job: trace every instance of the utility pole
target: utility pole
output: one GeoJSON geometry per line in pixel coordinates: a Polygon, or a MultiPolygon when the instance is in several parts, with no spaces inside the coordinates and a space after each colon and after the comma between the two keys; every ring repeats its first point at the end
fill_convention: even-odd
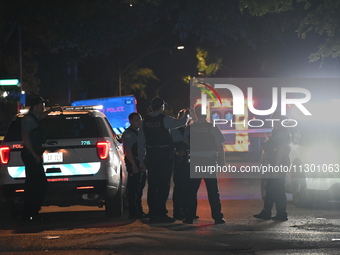
{"type": "Polygon", "coordinates": [[[26,101],[26,95],[24,90],[23,89],[22,70],[22,48],[21,31],[21,27],[19,23],[18,26],[18,65],[19,77],[20,95],[20,100],[18,103],[18,111],[19,113],[20,109],[25,107],[26,101]]]}

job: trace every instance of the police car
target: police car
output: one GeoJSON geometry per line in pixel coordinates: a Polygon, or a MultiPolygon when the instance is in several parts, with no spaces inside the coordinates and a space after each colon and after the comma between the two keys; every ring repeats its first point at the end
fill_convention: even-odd
{"type": "Polygon", "coordinates": [[[340,126],[339,122],[321,122],[309,121],[304,123],[302,122],[299,130],[293,133],[295,139],[291,147],[290,159],[292,164],[289,172],[286,176],[286,191],[292,194],[294,204],[299,207],[310,207],[321,202],[326,202],[332,200],[340,200],[340,131],[340,126]]]}
{"type": "MultiPolygon", "coordinates": [[[[124,158],[123,149],[104,114],[97,110],[99,106],[75,106],[71,107],[62,107],[63,111],[51,113],[45,118],[41,122],[46,132],[47,141],[44,145],[43,164],[48,181],[48,190],[43,205],[47,206],[51,205],[62,206],[80,205],[105,206],[106,216],[111,217],[120,217],[123,211],[123,198],[127,183],[127,173],[124,158]]],[[[10,124],[0,147],[0,186],[3,200],[10,204],[11,208],[17,210],[22,206],[25,180],[25,169],[21,157],[22,146],[21,129],[21,121],[24,114],[20,113],[13,118],[10,124]]]]}

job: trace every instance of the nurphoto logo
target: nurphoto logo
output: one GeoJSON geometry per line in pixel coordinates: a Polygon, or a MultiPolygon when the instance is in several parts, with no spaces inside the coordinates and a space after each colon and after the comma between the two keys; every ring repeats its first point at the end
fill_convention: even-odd
{"type": "Polygon", "coordinates": [[[199,109],[198,113],[194,111],[190,143],[190,178],[215,178],[217,174],[226,178],[261,178],[270,171],[270,176],[275,176],[289,172],[299,172],[320,173],[324,171],[331,175],[338,169],[339,160],[336,148],[340,140],[339,130],[340,126],[340,78],[217,78],[197,77],[191,79],[190,88],[190,108],[199,109]],[[240,163],[244,159],[248,162],[260,162],[265,142],[272,134],[273,130],[283,130],[283,128],[291,135],[284,138],[289,144],[292,159],[301,153],[306,161],[301,165],[297,166],[275,165],[257,164],[251,165],[240,163]],[[228,160],[226,164],[209,159],[221,154],[222,148],[228,160]],[[197,127],[204,129],[206,135],[201,132],[196,131],[197,127]],[[209,142],[216,138],[215,147],[209,142]],[[221,151],[215,152],[216,146],[221,151]]]}
{"type": "MultiPolygon", "coordinates": [[[[253,87],[247,87],[247,98],[243,93],[242,89],[235,85],[218,83],[213,84],[209,84],[205,82],[198,82],[195,86],[201,89],[200,103],[202,104],[201,111],[201,115],[207,115],[207,94],[215,101],[214,95],[217,97],[222,107],[222,101],[220,93],[218,91],[228,90],[231,94],[232,108],[232,115],[244,115],[246,111],[258,116],[264,116],[273,114],[277,112],[279,107],[281,116],[285,116],[287,113],[287,107],[294,105],[306,116],[312,116],[311,112],[303,105],[311,100],[311,93],[308,89],[299,87],[280,87],[280,91],[278,87],[272,87],[268,89],[271,90],[271,99],[272,103],[269,109],[257,109],[254,105],[253,87]],[[290,94],[299,95],[299,98],[289,98],[290,94]],[[280,107],[279,104],[279,93],[280,95],[280,107]]],[[[212,121],[214,125],[223,124],[230,124],[231,127],[235,125],[240,125],[252,127],[264,127],[265,121],[271,123],[271,127],[273,127],[276,121],[280,121],[282,126],[287,127],[294,127],[298,125],[297,119],[283,119],[283,120],[275,118],[267,119],[252,119],[247,122],[244,120],[240,122],[234,122],[233,120],[214,118],[212,121]]]]}

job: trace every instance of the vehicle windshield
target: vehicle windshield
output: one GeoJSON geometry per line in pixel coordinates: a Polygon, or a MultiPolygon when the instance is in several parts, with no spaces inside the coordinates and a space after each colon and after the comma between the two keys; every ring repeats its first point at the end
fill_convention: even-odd
{"type": "MultiPolygon", "coordinates": [[[[46,133],[46,139],[62,139],[85,138],[93,138],[104,137],[109,136],[108,131],[104,128],[101,127],[105,125],[103,118],[92,117],[87,115],[50,115],[41,121],[41,125],[42,124],[46,133]]],[[[5,136],[4,141],[21,141],[21,116],[12,121],[5,136]]]]}

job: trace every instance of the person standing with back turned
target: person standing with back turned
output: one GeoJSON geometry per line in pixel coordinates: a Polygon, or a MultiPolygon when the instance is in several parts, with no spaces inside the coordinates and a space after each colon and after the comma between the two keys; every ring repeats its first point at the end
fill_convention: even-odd
{"type": "Polygon", "coordinates": [[[171,130],[183,126],[185,126],[188,120],[188,114],[184,114],[183,118],[177,119],[168,116],[163,113],[166,105],[163,99],[159,97],[156,97],[152,99],[150,107],[151,109],[151,114],[146,115],[140,126],[138,146],[139,146],[139,158],[142,171],[148,169],[148,182],[147,201],[149,208],[150,221],[155,222],[168,223],[176,221],[167,215],[166,202],[168,198],[170,189],[170,183],[172,172],[172,157],[173,149],[171,143],[171,130]]]}
{"type": "Polygon", "coordinates": [[[22,129],[23,149],[21,155],[22,160],[25,165],[25,176],[26,174],[25,183],[24,202],[23,221],[41,221],[45,219],[39,215],[39,213],[47,188],[47,181],[42,163],[42,155],[44,151],[43,145],[46,140],[45,135],[45,131],[42,126],[40,121],[48,115],[52,111],[60,110],[60,107],[52,108],[44,112],[45,100],[41,97],[36,97],[32,99],[29,112],[23,117],[21,125],[22,129]]]}
{"type": "MultiPolygon", "coordinates": [[[[286,209],[287,205],[287,200],[285,190],[285,180],[286,174],[284,172],[272,173],[268,173],[267,178],[265,181],[265,191],[266,195],[264,199],[264,203],[263,210],[258,214],[253,215],[255,218],[264,220],[287,221],[288,217],[286,209]],[[276,207],[276,216],[272,217],[272,210],[274,203],[276,207]]],[[[277,111],[272,115],[272,119],[275,119],[274,126],[270,138],[265,142],[262,163],[263,165],[267,165],[272,167],[281,166],[290,166],[290,160],[289,156],[290,152],[290,144],[291,138],[289,129],[279,124],[287,117],[280,115],[277,111]]]]}
{"type": "MultiPolygon", "coordinates": [[[[173,178],[173,217],[178,220],[183,220],[187,209],[187,186],[190,179],[190,173],[189,150],[189,145],[184,142],[184,134],[188,126],[177,128],[172,130],[172,139],[174,150],[173,178]]],[[[181,118],[187,111],[186,109],[183,109],[178,112],[177,119],[181,118]]]]}
{"type": "MultiPolygon", "coordinates": [[[[206,120],[206,115],[201,114],[202,105],[199,104],[195,106],[194,110],[197,120],[188,127],[189,134],[185,133],[185,138],[187,143],[190,144],[190,171],[196,167],[194,166],[206,167],[219,165],[224,167],[225,163],[225,157],[223,147],[223,143],[225,139],[219,128],[206,120]]],[[[204,173],[210,175],[206,177],[194,178],[190,177],[189,186],[188,204],[187,202],[188,209],[183,223],[189,224],[193,224],[193,220],[196,218],[197,202],[197,195],[202,179],[204,179],[208,195],[208,198],[211,210],[211,214],[216,224],[225,224],[221,210],[221,205],[217,177],[216,172],[213,173],[204,173]]]]}

